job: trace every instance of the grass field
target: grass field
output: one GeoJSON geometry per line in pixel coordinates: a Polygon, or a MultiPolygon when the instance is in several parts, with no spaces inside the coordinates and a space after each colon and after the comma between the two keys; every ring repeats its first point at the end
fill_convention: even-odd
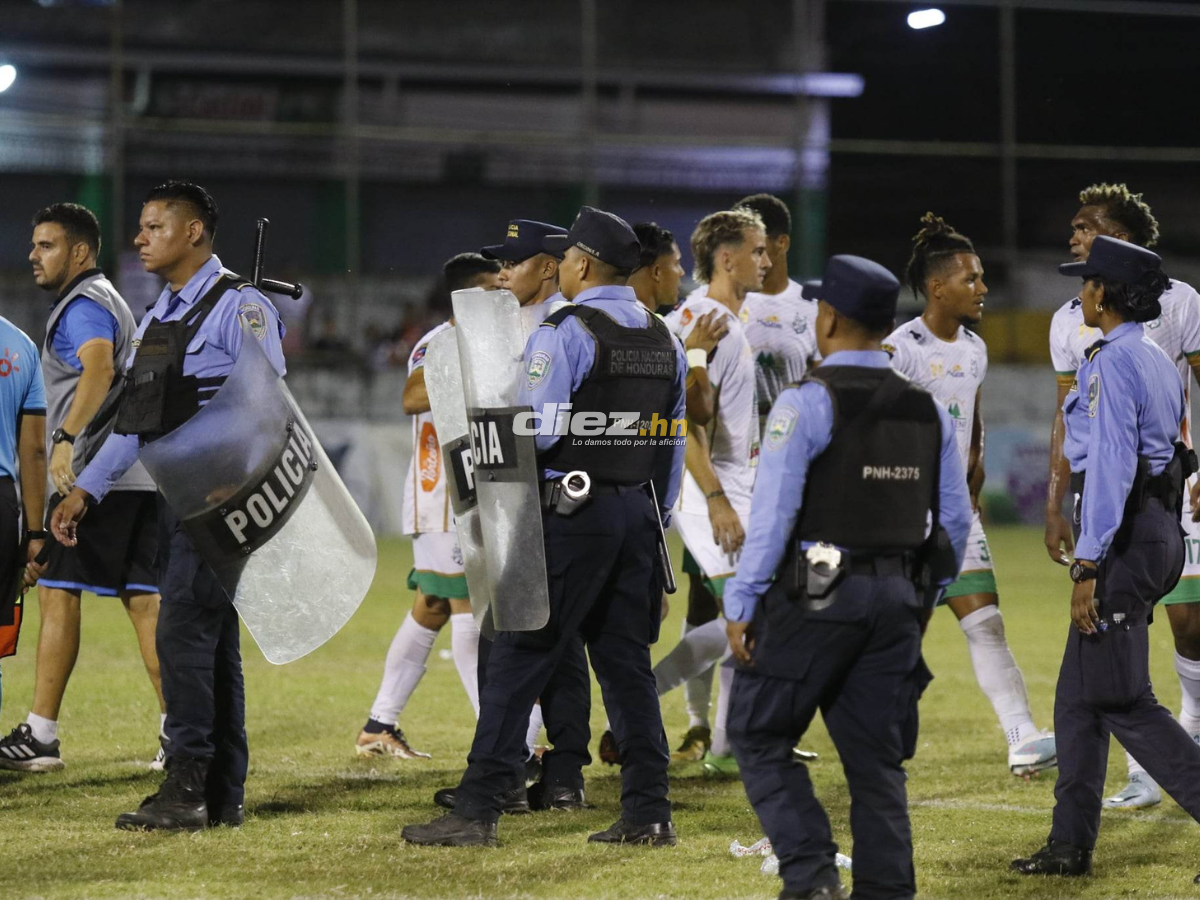
{"type": "MultiPolygon", "coordinates": [[[[357,762],[351,748],[376,689],[386,648],[410,600],[401,582],[410,564],[408,543],[384,541],[375,587],[354,619],[335,639],[308,658],[282,668],[271,666],[245,637],[251,759],[245,828],[188,835],[132,834],[113,830],[114,818],[154,790],[159,780],[144,765],[153,755],[157,716],[126,617],[116,602],[86,598],[82,652],[65,702],[61,730],[65,771],[33,776],[0,771],[0,897],[163,897],[196,898],[292,897],[769,898],[778,893],[779,880],[758,874],[758,860],[733,860],[726,850],[734,837],[746,844],[758,837],[757,823],[738,783],[707,781],[696,764],[673,772],[672,791],[681,843],[676,849],[613,848],[585,844],[586,836],[618,818],[619,774],[598,764],[587,771],[590,812],[541,814],[502,819],[497,849],[415,848],[398,839],[401,825],[433,817],[432,791],[457,780],[474,724],[452,662],[435,654],[402,723],[415,745],[432,753],[433,760],[375,764],[357,762]]],[[[1010,858],[1041,846],[1049,826],[1053,776],[1024,783],[1007,774],[1003,738],[990,707],[975,684],[963,638],[950,612],[941,611],[930,626],[925,653],[936,678],[922,701],[920,749],[908,768],[919,886],[927,898],[1159,898],[1200,896],[1191,881],[1200,865],[1196,825],[1169,800],[1150,812],[1106,812],[1094,877],[1070,882],[1020,878],[1005,871],[1010,858]]],[[[1033,530],[995,528],[990,535],[999,573],[1009,639],[1024,670],[1038,724],[1050,726],[1054,682],[1068,619],[1067,573],[1049,562],[1033,530]]],[[[818,721],[803,744],[822,753],[810,770],[844,852],[854,855],[847,826],[848,797],[831,743],[818,721]]],[[[4,704],[0,724],[6,732],[28,712],[37,629],[36,602],[30,602],[20,656],[4,661],[4,704]]],[[[1153,675],[1161,699],[1176,712],[1179,698],[1168,626],[1163,615],[1151,630],[1153,675]]],[[[681,696],[671,696],[663,706],[669,740],[676,742],[686,725],[681,696]]],[[[655,655],[671,649],[683,610],[676,605],[655,655]]],[[[1108,788],[1123,785],[1124,756],[1114,744],[1108,788]]],[[[597,691],[592,726],[598,738],[603,714],[597,691]]],[[[450,645],[446,628],[436,649],[450,645]]]]}

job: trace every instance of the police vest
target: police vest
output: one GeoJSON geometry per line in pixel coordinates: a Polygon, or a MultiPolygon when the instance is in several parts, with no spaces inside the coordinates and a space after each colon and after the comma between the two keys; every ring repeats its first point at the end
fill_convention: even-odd
{"type": "Polygon", "coordinates": [[[550,450],[540,456],[539,464],[560,471],[585,470],[595,482],[619,484],[637,484],[650,480],[658,449],[667,439],[684,440],[683,433],[672,434],[675,384],[678,376],[675,340],[659,317],[649,314],[647,327],[625,327],[601,310],[583,305],[569,305],[549,316],[541,327],[556,327],[569,316],[575,316],[595,344],[594,364],[571,399],[572,419],[586,412],[604,413],[605,424],[562,436],[550,450]],[[614,413],[621,414],[621,422],[612,419],[614,413]]]}
{"type": "Polygon", "coordinates": [[[225,292],[251,283],[240,276],[222,275],[195,305],[181,319],[164,322],[153,318],[142,335],[133,364],[126,374],[114,429],[116,433],[137,435],[149,440],[164,435],[186,422],[199,410],[201,399],[209,399],[225,381],[224,377],[201,378],[184,374],[183,369],[188,347],[225,292]]]}
{"type": "Polygon", "coordinates": [[[938,474],[941,452],[941,428],[934,398],[889,368],[834,366],[816,368],[804,381],[820,383],[830,394],[834,415],[831,443],[810,465],[796,536],[799,541],[827,542],[850,550],[878,554],[917,550],[926,540],[929,512],[936,507],[939,489],[938,474]]]}

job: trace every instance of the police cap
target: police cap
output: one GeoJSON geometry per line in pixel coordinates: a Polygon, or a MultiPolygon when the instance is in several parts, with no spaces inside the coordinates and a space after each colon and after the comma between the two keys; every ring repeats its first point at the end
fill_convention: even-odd
{"type": "Polygon", "coordinates": [[[543,241],[547,236],[554,235],[566,236],[567,230],[558,226],[532,220],[514,219],[508,223],[504,244],[485,246],[479,252],[486,258],[499,260],[505,262],[518,263],[543,252],[549,253],[561,260],[564,253],[544,249],[543,241]]]}
{"type": "Polygon", "coordinates": [[[1094,239],[1087,261],[1059,265],[1060,274],[1088,278],[1098,277],[1131,284],[1139,284],[1147,273],[1160,271],[1161,259],[1156,253],[1132,243],[1108,236],[1098,236],[1094,239]]]}
{"type": "Polygon", "coordinates": [[[885,267],[868,259],[851,255],[835,255],[827,261],[822,280],[818,282],[806,282],[802,287],[802,297],[826,301],[842,315],[872,327],[886,325],[894,320],[901,284],[885,267]]]}
{"type": "Polygon", "coordinates": [[[548,236],[543,241],[544,252],[555,253],[561,257],[570,246],[577,246],[589,254],[621,271],[630,272],[637,268],[640,261],[641,245],[635,233],[629,224],[614,214],[587,206],[583,206],[568,234],[548,236]]]}

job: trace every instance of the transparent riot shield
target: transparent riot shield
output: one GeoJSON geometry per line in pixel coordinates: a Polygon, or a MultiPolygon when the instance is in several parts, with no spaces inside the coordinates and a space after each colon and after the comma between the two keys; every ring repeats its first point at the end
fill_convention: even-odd
{"type": "Polygon", "coordinates": [[[424,361],[425,383],[443,460],[474,617],[486,636],[492,636],[487,613],[493,597],[476,494],[474,466],[471,452],[457,339],[453,329],[440,332],[429,342],[424,361]]]}
{"type": "Polygon", "coordinates": [[[533,435],[516,434],[514,417],[531,409],[518,403],[525,376],[523,360],[525,340],[519,304],[509,291],[456,290],[452,297],[473,461],[478,510],[492,588],[491,614],[496,631],[527,631],[541,629],[550,618],[536,451],[533,435]]]}
{"type": "Polygon", "coordinates": [[[143,447],[139,456],[205,561],[209,564],[267,659],[278,665],[298,659],[325,643],[347,622],[367,593],[376,570],[377,552],[374,535],[313,433],[297,404],[251,332],[243,325],[242,353],[217,395],[184,425],[143,447]]]}

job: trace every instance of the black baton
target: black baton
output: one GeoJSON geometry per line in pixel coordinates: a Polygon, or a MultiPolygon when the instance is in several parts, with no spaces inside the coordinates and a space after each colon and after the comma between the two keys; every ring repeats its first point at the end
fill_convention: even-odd
{"type": "Polygon", "coordinates": [[[655,487],[652,480],[649,483],[650,493],[654,507],[657,537],[657,550],[659,562],[664,576],[664,589],[667,594],[674,594],[677,590],[677,585],[670,560],[655,487]]]}
{"type": "Polygon", "coordinates": [[[264,217],[257,220],[252,276],[252,282],[254,286],[262,291],[286,295],[299,300],[303,293],[303,286],[298,283],[291,283],[263,277],[266,233],[270,220],[264,217]]]}

